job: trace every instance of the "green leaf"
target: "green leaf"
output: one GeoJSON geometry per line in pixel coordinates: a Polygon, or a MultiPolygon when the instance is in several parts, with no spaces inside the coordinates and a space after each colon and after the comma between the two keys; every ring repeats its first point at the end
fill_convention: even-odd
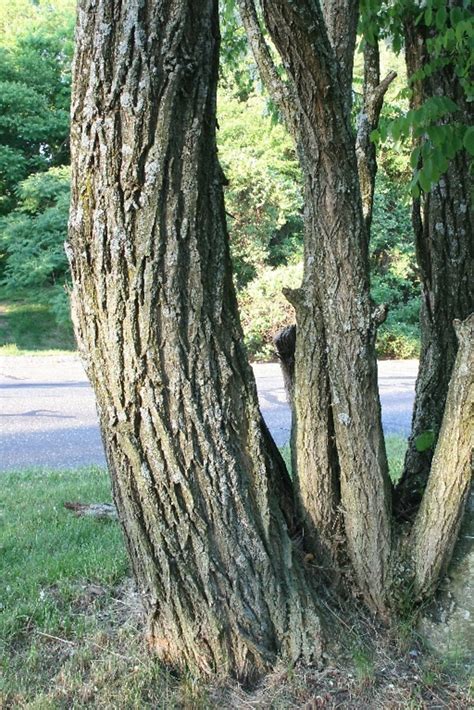
{"type": "Polygon", "coordinates": [[[439,148],[435,148],[432,153],[432,158],[434,167],[434,171],[438,174],[438,178],[448,169],[448,161],[445,154],[443,149],[439,148]]]}
{"type": "Polygon", "coordinates": [[[428,430],[423,432],[415,438],[415,446],[418,452],[423,452],[429,449],[433,446],[435,439],[435,435],[432,430],[428,430]]]}
{"type": "Polygon", "coordinates": [[[441,29],[445,28],[447,17],[447,12],[446,7],[441,7],[437,10],[435,18],[435,24],[438,30],[443,30],[441,29]]]}
{"type": "Polygon", "coordinates": [[[410,164],[413,169],[417,167],[419,159],[420,153],[420,148],[418,147],[413,150],[410,157],[410,164]]]}
{"type": "Polygon", "coordinates": [[[433,145],[438,146],[442,145],[445,140],[446,136],[446,132],[442,126],[435,125],[433,126],[429,126],[426,131],[433,145]]]}
{"type": "Polygon", "coordinates": [[[432,158],[430,157],[424,162],[421,173],[423,174],[425,179],[431,184],[434,180],[435,176],[435,172],[432,158]]]}
{"type": "Polygon", "coordinates": [[[381,139],[381,135],[379,130],[375,129],[371,132],[370,137],[370,141],[376,145],[380,143],[381,139]]]}
{"type": "Polygon", "coordinates": [[[420,186],[425,193],[429,192],[431,188],[432,182],[429,176],[425,173],[424,169],[422,169],[419,174],[418,177],[418,181],[420,186]]]}
{"type": "Polygon", "coordinates": [[[463,140],[463,145],[470,155],[474,156],[474,127],[472,126],[466,129],[463,140]]]}
{"type": "Polygon", "coordinates": [[[458,7],[451,8],[450,15],[451,24],[454,26],[459,22],[461,21],[463,17],[463,13],[461,9],[458,7]]]}
{"type": "Polygon", "coordinates": [[[390,126],[389,129],[390,135],[392,139],[396,141],[399,139],[401,128],[398,121],[394,121],[390,126]]]}

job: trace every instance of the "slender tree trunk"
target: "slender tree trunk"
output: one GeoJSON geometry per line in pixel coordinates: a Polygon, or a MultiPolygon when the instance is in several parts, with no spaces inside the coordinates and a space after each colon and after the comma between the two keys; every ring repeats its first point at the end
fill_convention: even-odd
{"type": "MultiPolygon", "coordinates": [[[[322,569],[338,568],[341,543],[341,525],[338,463],[330,398],[327,364],[327,350],[320,306],[314,296],[314,288],[311,284],[308,290],[285,291],[285,295],[295,308],[297,327],[306,336],[296,338],[291,343],[293,349],[290,355],[287,350],[287,343],[277,342],[276,346],[282,360],[292,407],[292,424],[291,447],[299,513],[303,523],[307,548],[317,553],[322,569]],[[309,378],[305,376],[309,367],[309,378]]],[[[264,38],[254,0],[239,0],[240,14],[263,81],[280,111],[288,129],[294,138],[299,152],[301,124],[305,119],[301,112],[296,91],[291,83],[286,84],[282,82],[264,38]]],[[[313,226],[311,212],[307,209],[305,217],[305,245],[311,238],[313,226]]],[[[341,54],[347,47],[347,38],[339,43],[341,54]]],[[[345,83],[345,98],[349,105],[348,88],[345,83]]],[[[300,154],[301,164],[306,159],[300,154]]]]}
{"type": "MultiPolygon", "coordinates": [[[[471,204],[472,182],[467,152],[463,150],[450,163],[448,169],[431,191],[413,202],[413,219],[418,264],[422,283],[422,299],[420,316],[421,332],[421,352],[411,433],[405,463],[404,474],[395,494],[396,509],[400,515],[410,517],[417,508],[427,481],[434,448],[442,420],[449,383],[456,356],[458,345],[453,323],[454,319],[464,320],[474,309],[474,247],[472,238],[474,223],[471,204]],[[435,436],[433,448],[420,452],[416,446],[417,436],[429,429],[435,436]]],[[[437,95],[448,96],[458,104],[463,112],[463,120],[469,123],[469,110],[457,77],[452,66],[448,65],[427,78],[414,84],[413,90],[412,107],[416,108],[427,99],[437,95]]],[[[423,24],[408,21],[406,25],[406,55],[408,74],[412,75],[430,60],[426,42],[430,32],[423,24]]]]}
{"type": "Polygon", "coordinates": [[[433,460],[428,484],[411,535],[412,553],[414,564],[416,594],[420,598],[426,598],[434,591],[441,577],[447,569],[456,542],[472,480],[474,440],[474,313],[465,322],[455,321],[459,347],[449,387],[443,421],[433,460]]]}
{"type": "MultiPolygon", "coordinates": [[[[342,79],[340,70],[345,60],[335,37],[344,37],[342,25],[350,32],[352,14],[358,3],[326,4],[324,18],[319,5],[309,0],[262,0],[263,18],[282,60],[289,81],[281,81],[266,46],[253,0],[239,0],[243,18],[260,71],[296,142],[305,179],[306,201],[305,266],[302,287],[286,294],[295,307],[297,320],[294,380],[291,389],[294,409],[293,437],[298,489],[306,529],[318,535],[317,542],[334,565],[340,559],[336,541],[342,529],[337,514],[341,509],[347,548],[358,585],[369,605],[384,614],[391,584],[398,584],[398,576],[392,579],[390,491],[380,417],[374,344],[377,325],[384,319],[384,309],[373,309],[369,296],[368,240],[376,163],[369,145],[370,132],[378,120],[383,95],[394,74],[380,82],[377,51],[366,53],[365,114],[360,122],[356,148],[348,110],[347,82],[342,79]],[[340,9],[339,18],[330,14],[340,9]]],[[[449,459],[447,424],[433,470],[433,481],[409,545],[420,569],[416,577],[420,597],[434,588],[447,564],[466,496],[467,431],[461,422],[470,395],[465,381],[457,376],[448,417],[455,423],[458,460],[449,459]],[[438,535],[436,517],[441,521],[445,535],[438,535]],[[441,493],[451,489],[455,501],[441,493]]],[[[290,356],[288,375],[291,380],[293,365],[290,356]]],[[[348,38],[344,46],[352,46],[348,38]]]]}
{"type": "MultiPolygon", "coordinates": [[[[311,395],[311,386],[319,372],[307,348],[317,347],[319,337],[325,344],[330,398],[340,474],[341,503],[349,553],[360,588],[369,604],[380,611],[384,609],[385,590],[389,575],[390,527],[389,480],[381,424],[374,342],[376,327],[369,295],[367,234],[363,217],[354,141],[347,106],[345,85],[339,81],[339,66],[329,41],[321,10],[315,2],[290,3],[284,0],[262,2],[265,21],[289,76],[297,102],[295,110],[300,117],[297,123],[297,140],[306,186],[307,231],[305,242],[305,267],[302,287],[297,297],[300,313],[297,323],[295,401],[297,431],[308,422],[307,436],[298,443],[305,449],[317,430],[319,422],[312,419],[312,412],[321,411],[321,387],[313,387],[320,399],[316,407],[303,395],[300,410],[297,405],[299,392],[311,395]],[[319,312],[323,329],[316,327],[319,312]]],[[[305,475],[298,462],[298,478],[305,475]]],[[[324,354],[317,351],[316,361],[324,354]]],[[[355,2],[351,12],[357,12],[355,2]]]]}
{"type": "Polygon", "coordinates": [[[290,660],[320,655],[320,626],[312,595],[288,536],[293,514],[291,489],[284,465],[261,419],[253,376],[245,356],[232,281],[220,173],[215,146],[215,110],[218,57],[218,21],[216,0],[177,0],[83,1],[79,3],[72,112],[73,171],[69,250],[73,279],[73,316],[80,349],[97,396],[102,433],[113,483],[114,495],[136,577],[144,595],[149,622],[149,642],[162,658],[174,664],[204,670],[221,670],[245,678],[269,667],[280,653],[290,660]]]}
{"type": "Polygon", "coordinates": [[[366,229],[369,236],[371,228],[375,182],[377,170],[376,147],[371,138],[371,133],[377,128],[385,94],[391,83],[396,78],[396,73],[392,71],[381,81],[380,76],[380,58],[378,40],[373,46],[365,40],[364,53],[364,74],[362,107],[358,117],[356,144],[356,151],[362,203],[366,229]]]}

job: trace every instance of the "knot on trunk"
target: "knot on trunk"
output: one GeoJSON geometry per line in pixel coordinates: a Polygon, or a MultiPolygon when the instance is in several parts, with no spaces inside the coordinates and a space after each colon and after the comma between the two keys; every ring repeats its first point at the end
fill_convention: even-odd
{"type": "MultiPolygon", "coordinates": [[[[282,291],[283,294],[291,305],[297,310],[302,305],[303,301],[303,293],[301,288],[293,289],[287,288],[283,288],[282,291]]],[[[287,326],[290,327],[297,327],[295,326],[287,326]]]]}

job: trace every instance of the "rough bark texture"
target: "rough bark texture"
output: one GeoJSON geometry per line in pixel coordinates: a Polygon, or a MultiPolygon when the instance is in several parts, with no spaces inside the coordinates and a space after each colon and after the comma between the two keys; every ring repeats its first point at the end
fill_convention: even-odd
{"type": "Polygon", "coordinates": [[[326,28],[329,40],[337,63],[339,86],[344,97],[345,109],[349,114],[352,106],[352,90],[354,55],[356,44],[356,34],[359,15],[359,3],[352,0],[322,0],[321,4],[326,28]]]}
{"type": "Polygon", "coordinates": [[[415,576],[415,592],[419,598],[425,598],[433,592],[448,566],[456,542],[471,484],[474,442],[474,313],[463,324],[456,320],[456,328],[459,341],[459,348],[449,388],[443,420],[438,442],[433,459],[429,481],[411,535],[412,552],[415,576]]]}
{"type": "MultiPolygon", "coordinates": [[[[319,458],[331,444],[328,410],[331,406],[340,475],[341,503],[349,553],[359,586],[369,604],[383,611],[386,584],[389,576],[390,532],[389,480],[381,426],[374,341],[376,328],[369,296],[367,235],[363,217],[354,141],[347,106],[345,84],[340,82],[340,66],[328,38],[328,33],[319,4],[306,0],[296,3],[285,0],[269,0],[262,3],[265,22],[280,54],[296,98],[294,112],[298,114],[297,144],[305,178],[306,206],[305,267],[302,287],[293,297],[297,314],[296,376],[295,384],[296,441],[300,487],[315,490],[315,480],[322,480],[335,495],[333,457],[327,455],[322,473],[318,472],[316,460],[306,470],[299,457],[306,456],[321,421],[327,429],[324,436],[325,446],[316,446],[319,458]],[[329,386],[316,381],[324,371],[329,374],[329,386]]],[[[352,31],[342,20],[341,31],[352,31]]]]}
{"type": "Polygon", "coordinates": [[[364,66],[363,105],[358,117],[356,144],[356,152],[358,165],[359,179],[363,209],[367,232],[370,236],[372,216],[375,181],[377,170],[376,147],[371,138],[371,133],[377,128],[385,94],[391,83],[396,77],[396,72],[391,72],[380,82],[380,60],[378,43],[371,45],[366,40],[364,48],[364,66]]]}
{"type": "Polygon", "coordinates": [[[186,1],[116,0],[83,0],[79,3],[72,111],[73,168],[69,252],[73,277],[73,316],[81,353],[96,394],[104,443],[113,483],[114,495],[136,577],[144,594],[151,645],[162,658],[174,664],[204,670],[218,670],[248,677],[270,666],[280,653],[290,660],[320,655],[319,621],[311,594],[286,530],[292,519],[291,489],[282,461],[265,427],[258,408],[255,383],[244,352],[231,275],[221,180],[215,146],[215,101],[218,48],[217,2],[213,0],[186,1]]]}
{"type": "MultiPolygon", "coordinates": [[[[319,307],[313,305],[308,295],[308,307],[301,310],[299,293],[288,290],[284,293],[295,308],[297,321],[304,329],[305,336],[296,339],[290,372],[283,367],[285,379],[291,374],[292,432],[291,441],[292,459],[300,517],[303,522],[307,547],[320,555],[322,567],[337,565],[340,542],[339,535],[341,518],[339,509],[340,499],[337,456],[329,391],[329,378],[327,370],[327,350],[319,307]],[[295,373],[298,368],[305,374],[310,367],[311,380],[304,381],[304,376],[296,377],[295,373]]],[[[305,120],[298,101],[296,89],[291,81],[283,82],[273,62],[270,51],[263,36],[255,6],[254,0],[238,0],[240,12],[261,76],[273,100],[279,108],[289,131],[295,139],[301,162],[305,162],[300,143],[301,122],[305,120]]],[[[310,240],[313,226],[309,210],[305,220],[305,228],[310,240]]]]}
{"type": "MultiPolygon", "coordinates": [[[[417,256],[422,285],[422,300],[420,317],[421,331],[421,350],[411,434],[405,462],[405,472],[394,497],[398,514],[410,517],[419,503],[427,480],[434,448],[420,453],[415,446],[416,439],[423,431],[432,430],[437,438],[440,429],[450,379],[457,351],[457,341],[453,325],[454,319],[464,320],[474,309],[474,243],[472,237],[474,230],[474,221],[471,202],[472,184],[467,153],[461,150],[450,163],[448,170],[428,194],[413,202],[413,218],[417,256]]],[[[469,109],[453,68],[448,65],[421,82],[415,83],[412,103],[415,108],[430,96],[443,95],[452,98],[463,110],[465,123],[470,121],[469,109]]],[[[408,74],[413,74],[430,59],[426,45],[430,30],[421,23],[407,22],[406,27],[406,55],[408,74]]]]}

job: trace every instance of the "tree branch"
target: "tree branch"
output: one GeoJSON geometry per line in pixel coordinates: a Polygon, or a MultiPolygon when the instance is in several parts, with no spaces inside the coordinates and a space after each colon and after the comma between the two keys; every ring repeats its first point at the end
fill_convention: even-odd
{"type": "Polygon", "coordinates": [[[377,170],[376,149],[370,137],[373,130],[377,128],[385,94],[392,82],[397,76],[396,72],[392,71],[380,82],[380,60],[378,43],[371,45],[366,41],[364,49],[364,73],[363,106],[358,118],[358,124],[356,140],[356,151],[364,217],[369,235],[372,218],[373,203],[375,180],[377,170]]]}
{"type": "Polygon", "coordinates": [[[295,104],[290,87],[283,81],[279,75],[271,54],[270,49],[263,35],[256,9],[254,0],[238,0],[239,12],[250,43],[251,48],[263,82],[273,101],[277,106],[290,133],[294,136],[297,123],[296,119],[295,104]]]}
{"type": "Polygon", "coordinates": [[[419,599],[424,598],[434,591],[442,575],[448,567],[461,523],[472,480],[474,376],[474,313],[463,322],[454,321],[459,343],[459,348],[449,387],[444,417],[432,464],[429,480],[411,535],[415,580],[415,589],[419,599]]]}

